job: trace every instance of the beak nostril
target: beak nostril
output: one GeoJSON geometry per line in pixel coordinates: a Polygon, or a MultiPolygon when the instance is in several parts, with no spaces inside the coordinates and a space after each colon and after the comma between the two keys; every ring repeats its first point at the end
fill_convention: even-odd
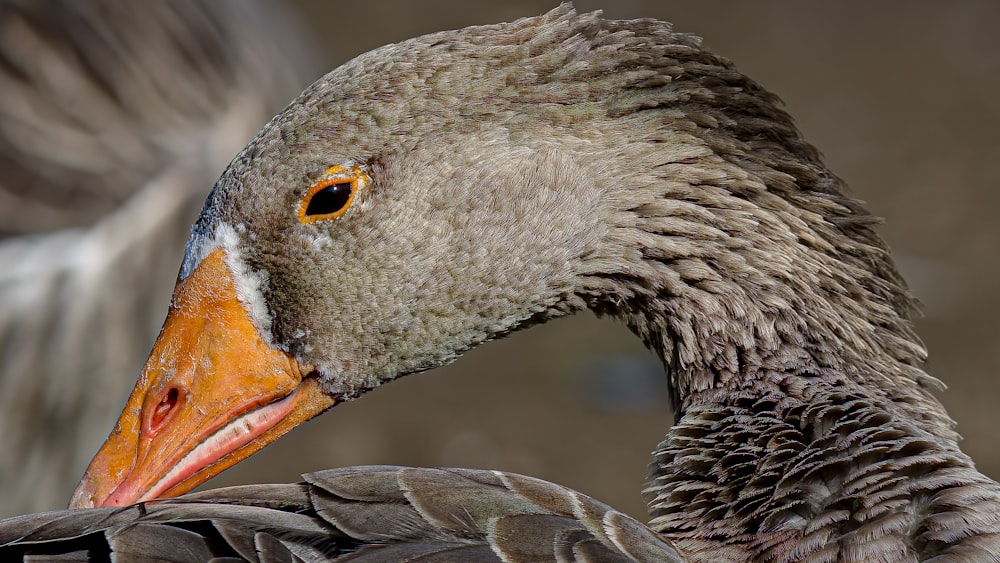
{"type": "Polygon", "coordinates": [[[148,431],[151,436],[155,435],[165,424],[169,420],[177,405],[180,397],[180,391],[175,387],[171,387],[163,396],[160,401],[153,410],[148,420],[148,431]]]}

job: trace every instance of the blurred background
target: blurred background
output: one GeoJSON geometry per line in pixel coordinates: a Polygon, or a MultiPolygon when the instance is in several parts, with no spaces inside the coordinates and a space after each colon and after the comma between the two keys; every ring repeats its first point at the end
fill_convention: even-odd
{"type": "MultiPolygon", "coordinates": [[[[313,79],[363,51],[425,33],[540,14],[556,5],[552,2],[297,1],[256,6],[217,1],[208,10],[182,4],[124,3],[81,16],[83,2],[67,2],[40,15],[8,1],[0,16],[0,253],[0,449],[0,515],[61,507],[118,414],[165,312],[188,226],[216,176],[266,119],[313,79]],[[94,30],[93,37],[57,31],[82,19],[94,30]],[[105,98],[86,112],[76,106],[89,94],[105,98]],[[135,17],[147,26],[101,24],[135,17]],[[78,72],[100,87],[72,79],[78,72]],[[153,17],[132,12],[164,9],[153,17]]],[[[924,1],[805,3],[794,1],[696,2],[576,1],[578,11],[601,9],[611,18],[656,17],[704,38],[705,44],[784,99],[808,139],[825,153],[827,162],[886,223],[881,230],[925,312],[917,327],[931,351],[930,370],[950,387],[941,397],[958,423],[964,448],[991,477],[1000,478],[1000,450],[995,447],[1000,364],[1000,255],[1000,96],[1000,4],[988,0],[951,3],[924,1]]],[[[626,328],[583,314],[512,335],[467,354],[455,364],[384,386],[299,428],[206,486],[296,480],[304,472],[344,465],[383,464],[494,468],[524,473],[570,486],[645,520],[640,494],[650,453],[671,423],[663,371],[626,328]]]]}

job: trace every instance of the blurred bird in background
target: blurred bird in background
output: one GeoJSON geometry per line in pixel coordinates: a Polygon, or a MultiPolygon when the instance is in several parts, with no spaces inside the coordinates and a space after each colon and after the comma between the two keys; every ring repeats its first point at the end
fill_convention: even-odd
{"type": "Polygon", "coordinates": [[[157,331],[190,225],[215,179],[256,130],[317,74],[300,32],[277,4],[260,2],[5,0],[0,9],[0,316],[0,516],[63,507],[79,475],[112,423],[157,331]]]}

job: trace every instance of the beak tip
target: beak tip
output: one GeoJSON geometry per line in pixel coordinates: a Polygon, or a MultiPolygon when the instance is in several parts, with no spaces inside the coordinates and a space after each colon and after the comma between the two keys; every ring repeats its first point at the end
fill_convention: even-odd
{"type": "Polygon", "coordinates": [[[73,494],[67,508],[74,509],[92,508],[96,506],[93,496],[87,489],[85,482],[81,482],[73,494]]]}

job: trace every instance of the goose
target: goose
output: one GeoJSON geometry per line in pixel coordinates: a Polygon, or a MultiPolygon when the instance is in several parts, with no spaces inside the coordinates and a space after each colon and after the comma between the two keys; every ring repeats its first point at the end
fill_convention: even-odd
{"type": "Polygon", "coordinates": [[[0,1],[0,274],[0,452],[0,517],[62,507],[108,429],[156,334],[171,291],[175,266],[183,252],[183,240],[213,181],[256,129],[309,82],[311,61],[288,15],[277,7],[248,2],[31,1],[0,1]]]}
{"type": "Polygon", "coordinates": [[[74,510],[7,520],[0,539],[5,549],[45,549],[49,541],[75,548],[93,541],[140,556],[201,542],[202,555],[326,557],[365,560],[416,558],[428,544],[489,547],[475,555],[511,561],[587,557],[587,549],[638,560],[746,561],[833,561],[1000,560],[1000,485],[983,475],[959,448],[953,422],[933,394],[942,385],[923,370],[925,351],[909,323],[915,307],[869,214],[824,165],[771,94],[686,36],[655,20],[613,21],[564,6],[537,18],[426,36],[364,54],[320,79],[261,130],[218,180],[191,232],[167,319],[120,419],[70,501],[74,510]],[[399,377],[446,363],[487,340],[585,308],[623,321],[664,362],[676,415],[650,466],[648,528],[561,487],[501,472],[385,467],[353,468],[309,475],[301,485],[223,489],[151,504],[154,499],[182,494],[314,416],[399,377]],[[521,534],[507,534],[510,521],[530,521],[521,534]]]}

